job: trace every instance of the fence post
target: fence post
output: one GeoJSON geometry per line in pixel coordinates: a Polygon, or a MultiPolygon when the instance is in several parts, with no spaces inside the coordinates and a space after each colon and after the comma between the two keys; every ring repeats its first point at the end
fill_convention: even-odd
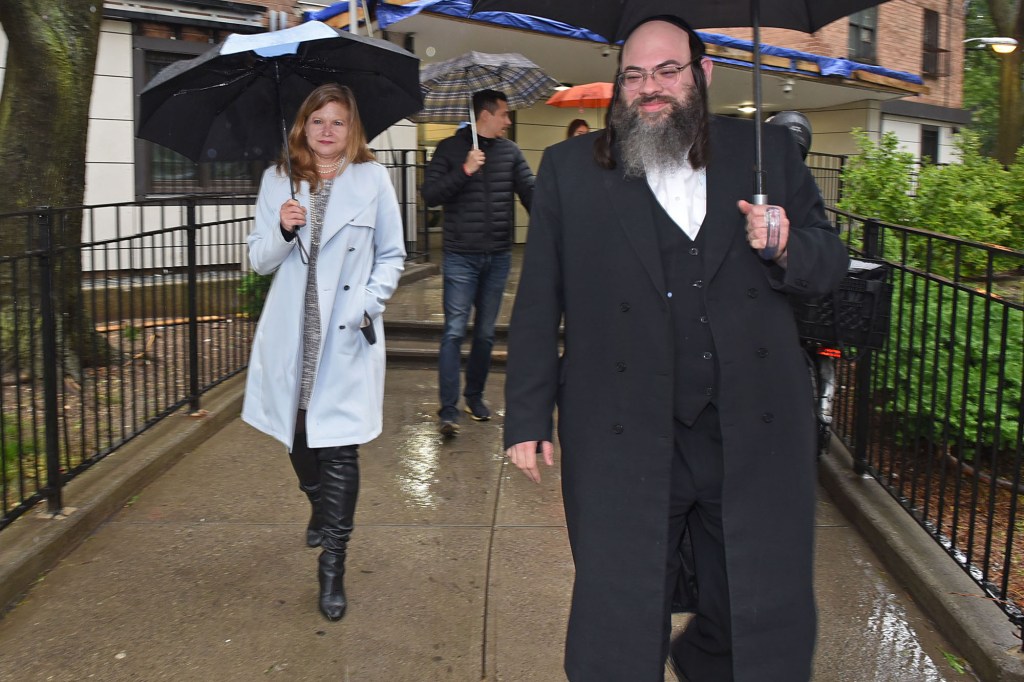
{"type": "Polygon", "coordinates": [[[187,198],[186,203],[187,221],[187,295],[189,342],[189,395],[190,411],[195,412],[200,409],[199,378],[198,326],[197,239],[196,202],[195,198],[187,198]]]}
{"type": "MultiPolygon", "coordinates": [[[[854,423],[854,470],[857,475],[867,474],[867,447],[869,436],[871,402],[870,389],[872,374],[873,355],[871,350],[863,350],[858,358],[855,375],[856,389],[856,403],[854,423]]],[[[878,257],[879,223],[877,219],[872,218],[864,222],[863,253],[866,258],[878,257]]]]}
{"type": "MultiPolygon", "coordinates": [[[[429,208],[424,200],[419,203],[422,207],[422,220],[424,240],[424,261],[429,262],[431,258],[430,251],[430,246],[429,208]]],[[[417,158],[418,170],[422,169],[424,173],[428,163],[426,156],[426,150],[417,150],[417,157],[422,153],[422,162],[417,158]]]]}
{"type": "Polygon", "coordinates": [[[63,506],[62,498],[63,478],[60,466],[57,381],[58,353],[56,315],[53,297],[53,270],[55,265],[53,235],[53,212],[51,207],[37,207],[36,217],[40,275],[40,310],[42,329],[42,347],[45,441],[47,480],[45,493],[49,514],[56,515],[62,512],[63,506]]]}
{"type": "Polygon", "coordinates": [[[837,206],[843,197],[843,189],[844,185],[843,180],[843,173],[847,159],[847,155],[841,155],[839,162],[838,176],[836,200],[837,206]]]}

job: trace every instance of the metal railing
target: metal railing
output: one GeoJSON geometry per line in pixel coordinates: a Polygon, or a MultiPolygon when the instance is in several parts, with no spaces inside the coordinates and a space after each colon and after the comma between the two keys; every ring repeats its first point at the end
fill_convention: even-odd
{"type": "MultiPolygon", "coordinates": [[[[22,236],[24,244],[8,239],[0,268],[0,531],[44,498],[51,513],[61,510],[63,484],[185,404],[194,412],[200,409],[201,394],[245,368],[265,285],[249,270],[245,240],[253,226],[253,194],[196,194],[98,206],[38,210],[0,216],[0,234],[22,236]]],[[[426,162],[424,150],[388,150],[376,153],[389,172],[401,207],[409,259],[429,260],[431,215],[417,196],[426,162]]]]}
{"type": "Polygon", "coordinates": [[[847,156],[818,153],[809,153],[806,159],[806,164],[817,182],[826,206],[836,206],[842,197],[842,172],[846,162],[847,156]]]}
{"type": "Polygon", "coordinates": [[[1024,251],[963,240],[925,230],[887,224],[831,209],[854,255],[885,258],[892,266],[894,288],[889,336],[885,348],[839,362],[835,430],[853,454],[857,472],[871,474],[998,604],[1018,626],[1024,625],[1024,531],[1018,528],[1024,459],[1024,395],[1024,251]]]}
{"type": "Polygon", "coordinates": [[[0,258],[0,488],[0,530],[44,498],[51,513],[62,509],[62,485],[169,414],[186,405],[193,413],[201,408],[201,394],[245,368],[255,322],[246,314],[247,303],[240,291],[246,272],[245,238],[252,229],[252,197],[221,197],[213,199],[180,198],[67,209],[47,209],[0,216],[0,231],[26,236],[25,252],[0,258]]]}
{"type": "MultiPolygon", "coordinates": [[[[152,198],[161,198],[168,195],[206,196],[210,192],[223,195],[230,193],[243,194],[256,194],[263,171],[270,162],[194,163],[185,157],[153,144],[154,157],[150,174],[143,184],[152,198]]],[[[418,190],[427,161],[425,149],[374,149],[377,160],[389,170],[402,213],[406,237],[406,247],[411,260],[429,260],[431,227],[440,229],[440,211],[429,209],[419,201],[418,190]]]]}

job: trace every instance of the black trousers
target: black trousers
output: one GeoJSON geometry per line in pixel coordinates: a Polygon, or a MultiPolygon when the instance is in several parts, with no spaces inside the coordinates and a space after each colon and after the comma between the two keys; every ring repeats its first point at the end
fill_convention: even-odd
{"type": "Polygon", "coordinates": [[[722,495],[724,468],[721,430],[717,408],[709,404],[690,428],[676,420],[670,508],[668,555],[666,559],[665,650],[670,651],[684,673],[690,680],[702,682],[729,682],[733,681],[731,614],[723,528],[722,495]],[[696,614],[683,634],[669,645],[672,596],[678,581],[680,568],[679,549],[685,529],[689,533],[692,546],[697,588],[696,614]]]}

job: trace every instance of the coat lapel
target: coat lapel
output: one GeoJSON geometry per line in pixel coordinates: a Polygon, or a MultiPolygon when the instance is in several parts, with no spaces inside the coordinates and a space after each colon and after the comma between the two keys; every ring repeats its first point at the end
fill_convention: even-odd
{"type": "MultiPolygon", "coordinates": [[[[343,174],[335,179],[335,184],[326,208],[321,243],[325,244],[345,226],[352,222],[371,202],[376,194],[369,185],[370,174],[364,172],[368,164],[351,164],[343,174]]],[[[372,220],[368,225],[373,226],[372,220]]]]}
{"type": "MultiPolygon", "coordinates": [[[[651,202],[655,200],[645,180],[641,179],[624,179],[619,169],[603,173],[604,184],[620,225],[641,262],[648,273],[655,288],[660,294],[664,296],[665,280],[661,258],[654,227],[653,207],[651,202]]],[[[616,165],[621,169],[621,162],[616,165]]]]}
{"type": "Polygon", "coordinates": [[[742,216],[735,204],[735,185],[737,173],[737,164],[726,161],[734,156],[728,153],[728,148],[714,134],[714,123],[712,129],[712,148],[716,150],[707,168],[707,213],[701,229],[704,233],[704,261],[705,279],[709,281],[714,277],[728,253],[733,240],[742,235],[744,223],[742,216]]]}

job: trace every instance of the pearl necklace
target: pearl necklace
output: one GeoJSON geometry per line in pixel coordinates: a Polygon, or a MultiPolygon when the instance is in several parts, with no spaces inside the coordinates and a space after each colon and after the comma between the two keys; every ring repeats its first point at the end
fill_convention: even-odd
{"type": "Polygon", "coordinates": [[[318,167],[318,173],[324,175],[335,173],[345,161],[345,157],[343,156],[337,161],[330,164],[322,164],[318,163],[314,164],[318,167]]]}

